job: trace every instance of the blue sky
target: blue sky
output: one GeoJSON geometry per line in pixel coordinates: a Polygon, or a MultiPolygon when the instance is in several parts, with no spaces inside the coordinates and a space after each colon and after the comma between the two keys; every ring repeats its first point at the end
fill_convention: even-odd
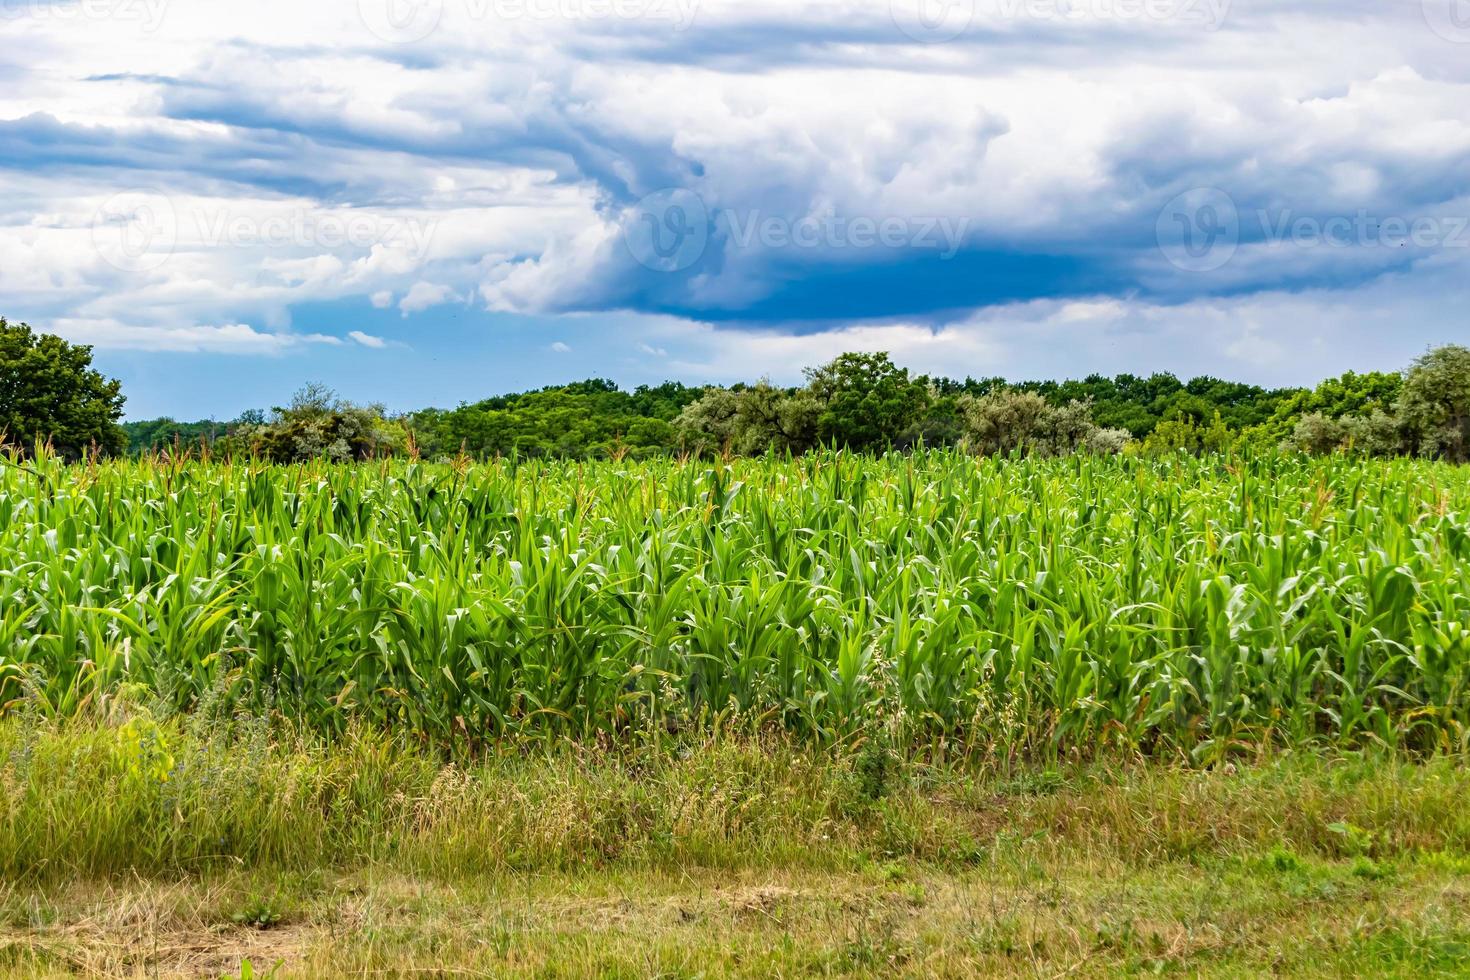
{"type": "Polygon", "coordinates": [[[399,411],[598,375],[629,383],[797,380],[802,368],[850,349],[886,350],[917,371],[1023,378],[1166,370],[1284,384],[1309,383],[1344,370],[1400,367],[1430,344],[1470,338],[1470,0],[332,0],[243,4],[203,0],[0,0],[0,314],[96,346],[98,365],[124,380],[129,416],[219,417],[282,402],[308,379],[399,411]]]}

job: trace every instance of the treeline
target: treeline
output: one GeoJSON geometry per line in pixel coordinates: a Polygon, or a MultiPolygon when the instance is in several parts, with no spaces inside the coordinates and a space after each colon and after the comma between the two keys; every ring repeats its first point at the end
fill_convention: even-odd
{"type": "Polygon", "coordinates": [[[1074,452],[1201,453],[1241,448],[1432,456],[1464,463],[1470,455],[1470,349],[1452,345],[1431,350],[1402,372],[1342,375],[1310,389],[1268,389],[1204,376],[1185,382],[1169,374],[1012,383],[999,378],[957,380],[910,374],[884,354],[848,353],[806,372],[806,384],[787,388],[763,381],[729,387],[692,387],[676,382],[627,390],[598,379],[400,415],[342,400],[321,386],[307,386],[289,404],[225,423],[158,420],[125,425],[131,451],[255,455],[282,462],[316,458],[351,460],[396,455],[494,457],[620,457],[628,455],[793,452],[831,445],[869,452],[926,446],[957,446],[980,453],[1060,454],[1074,452]]]}
{"type": "Polygon", "coordinates": [[[43,442],[65,458],[148,453],[254,456],[280,462],[322,458],[344,461],[404,455],[427,457],[620,457],[629,455],[800,452],[826,445],[870,452],[926,446],[958,446],[978,453],[1202,453],[1243,448],[1382,456],[1411,455],[1470,462],[1470,350],[1455,344],[1432,349],[1401,372],[1348,373],[1308,389],[1269,389],[1205,376],[1185,382],[1168,373],[1013,383],[1000,378],[958,380],[910,374],[884,354],[848,353],[806,372],[804,385],[783,388],[764,381],[727,387],[692,387],[675,381],[624,391],[608,380],[592,380],[395,416],[380,405],[351,403],[318,384],[301,389],[289,404],[224,422],[163,419],[119,424],[124,402],[120,384],[93,369],[90,349],[0,318],[0,447],[25,455],[43,442]]]}

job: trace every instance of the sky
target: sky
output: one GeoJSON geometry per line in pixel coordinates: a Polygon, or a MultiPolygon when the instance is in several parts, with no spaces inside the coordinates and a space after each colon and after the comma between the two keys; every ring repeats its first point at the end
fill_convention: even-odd
{"type": "Polygon", "coordinates": [[[802,370],[848,350],[883,350],[917,372],[1020,379],[1166,371],[1279,385],[1310,384],[1346,370],[1399,369],[1430,345],[1470,338],[1470,0],[254,0],[0,0],[0,315],[94,347],[97,367],[123,380],[128,417],[223,418],[285,402],[307,380],[400,411],[598,376],[624,383],[798,382],[802,370]]]}

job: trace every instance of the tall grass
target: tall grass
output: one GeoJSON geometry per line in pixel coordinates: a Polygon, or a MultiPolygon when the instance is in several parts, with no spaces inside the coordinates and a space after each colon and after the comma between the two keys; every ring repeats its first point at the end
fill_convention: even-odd
{"type": "Polygon", "coordinates": [[[709,734],[681,739],[678,753],[661,746],[503,745],[456,764],[389,733],[354,729],[333,738],[279,736],[260,718],[223,730],[192,718],[157,726],[144,750],[118,727],[25,719],[0,721],[0,906],[7,881],[64,881],[96,876],[202,874],[214,869],[259,869],[301,873],[375,866],[436,877],[589,871],[614,865],[625,867],[842,870],[867,859],[905,858],[953,868],[986,860],[1011,846],[1136,863],[1200,860],[1210,855],[1263,853],[1274,847],[1330,858],[1440,855],[1470,870],[1469,770],[1460,755],[1411,762],[1388,750],[1346,754],[1284,751],[1258,765],[1200,770],[1150,764],[1086,763],[1020,770],[1014,777],[970,765],[936,766],[894,761],[885,777],[872,778],[870,743],[854,751],[819,751],[793,741],[709,734]]]}
{"type": "Polygon", "coordinates": [[[586,738],[732,724],[774,728],[821,740],[873,734],[923,744],[1046,754],[1114,749],[1215,759],[1267,745],[1381,743],[1415,749],[1464,748],[1470,711],[1470,471],[1427,462],[1278,458],[986,460],[932,452],[875,459],[831,452],[794,459],[459,465],[389,462],[350,466],[148,461],[71,466],[43,457],[26,470],[0,463],[0,703],[69,718],[121,692],[189,710],[271,710],[301,726],[333,734],[362,723],[465,744],[511,735],[586,738]]]}

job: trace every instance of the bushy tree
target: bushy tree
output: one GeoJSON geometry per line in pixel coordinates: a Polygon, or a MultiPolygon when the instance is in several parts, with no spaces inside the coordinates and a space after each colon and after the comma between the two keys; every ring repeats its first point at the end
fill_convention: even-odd
{"type": "Polygon", "coordinates": [[[75,458],[94,448],[109,455],[123,452],[128,442],[119,422],[125,400],[118,381],[106,378],[92,367],[92,347],[71,344],[56,336],[36,333],[26,323],[11,324],[0,317],[0,440],[27,451],[38,441],[48,441],[62,455],[75,458]]]}
{"type": "Polygon", "coordinates": [[[1446,345],[1430,351],[1416,360],[1406,374],[1398,403],[1398,417],[1408,438],[1411,449],[1421,454],[1438,456],[1456,463],[1470,462],[1470,349],[1457,345],[1446,345]]]}
{"type": "Polygon", "coordinates": [[[1058,456],[1080,451],[1103,453],[1121,452],[1131,437],[1126,430],[1101,428],[1093,421],[1090,403],[1074,399],[1061,406],[1054,406],[1038,393],[1004,389],[980,396],[963,396],[958,404],[967,429],[964,444],[970,451],[985,455],[1003,455],[1018,451],[1035,455],[1058,456]]]}
{"type": "Polygon", "coordinates": [[[643,455],[675,449],[678,440],[672,422],[684,407],[701,396],[701,390],[670,381],[657,387],[640,387],[628,394],[608,380],[591,380],[492,398],[446,410],[429,409],[413,413],[407,420],[421,451],[428,456],[454,455],[463,450],[476,457],[508,456],[584,458],[628,453],[643,455]]]}
{"type": "Polygon", "coordinates": [[[699,398],[684,408],[674,422],[674,429],[683,449],[698,455],[713,452],[734,452],[739,437],[738,422],[740,407],[740,393],[727,388],[711,387],[699,398]]]}
{"type": "Polygon", "coordinates": [[[1208,424],[1203,424],[1190,416],[1184,415],[1159,423],[1143,442],[1143,452],[1152,455],[1165,455],[1182,452],[1198,455],[1229,451],[1237,441],[1236,433],[1225,423],[1221,413],[1216,412],[1208,424]]]}
{"type": "Polygon", "coordinates": [[[1249,438],[1253,444],[1263,448],[1274,447],[1279,443],[1296,444],[1295,431],[1298,421],[1314,412],[1328,419],[1338,419],[1350,416],[1370,417],[1377,413],[1393,413],[1403,384],[1403,375],[1397,372],[1378,372],[1358,373],[1349,371],[1341,376],[1324,380],[1313,389],[1296,391],[1282,400],[1268,419],[1252,428],[1249,438]]]}
{"type": "Polygon", "coordinates": [[[737,420],[737,431],[741,436],[736,446],[737,451],[750,455],[768,451],[798,453],[810,450],[816,445],[821,429],[824,406],[810,390],[800,389],[788,391],[777,388],[765,381],[741,392],[737,420]]]}
{"type": "Polygon", "coordinates": [[[1335,418],[1321,412],[1310,412],[1298,419],[1291,435],[1282,445],[1284,449],[1322,455],[1338,452],[1371,457],[1392,456],[1400,453],[1403,445],[1400,424],[1396,418],[1380,409],[1376,408],[1367,414],[1351,415],[1335,418]]]}
{"type": "Polygon", "coordinates": [[[860,451],[881,451],[904,440],[918,424],[929,405],[929,387],[926,379],[911,378],[908,370],[895,367],[887,353],[844,353],[827,364],[806,371],[808,394],[822,406],[817,424],[820,441],[860,451]]]}
{"type": "Polygon", "coordinates": [[[1078,448],[1095,455],[1115,455],[1123,453],[1132,442],[1132,435],[1127,429],[1094,427],[1078,448]]]}
{"type": "Polygon", "coordinates": [[[1317,455],[1324,455],[1338,451],[1342,446],[1346,437],[1347,427],[1341,420],[1333,418],[1320,411],[1314,411],[1301,416],[1296,422],[1292,433],[1283,445],[1284,449],[1291,449],[1317,455]]]}
{"type": "Polygon", "coordinates": [[[931,400],[928,379],[912,378],[906,369],[897,368],[886,353],[848,353],[807,372],[805,388],[783,389],[764,381],[747,388],[713,388],[683,410],[674,426],[683,447],[696,452],[725,451],[748,454],[771,451],[799,453],[824,443],[874,453],[909,443],[921,436],[922,422],[931,400]]]}
{"type": "Polygon", "coordinates": [[[296,392],[289,406],[273,408],[271,419],[263,425],[242,427],[236,438],[254,453],[276,462],[293,462],[316,459],[344,462],[395,455],[406,450],[409,440],[408,433],[401,421],[388,419],[382,405],[360,406],[339,398],[328,386],[312,383],[296,392]]]}
{"type": "Polygon", "coordinates": [[[1093,420],[1091,404],[1077,399],[1060,406],[1051,406],[1044,418],[1045,423],[1037,441],[1038,449],[1042,454],[1052,456],[1068,455],[1103,443],[1099,438],[1100,430],[1093,420]]]}
{"type": "Polygon", "coordinates": [[[1392,415],[1380,408],[1374,408],[1370,413],[1345,417],[1343,421],[1345,426],[1344,437],[1345,448],[1357,454],[1378,457],[1399,455],[1403,450],[1402,425],[1396,416],[1392,415]]]}
{"type": "Polygon", "coordinates": [[[750,455],[771,451],[800,453],[816,446],[823,405],[806,389],[779,389],[764,381],[751,387],[740,389],[710,388],[703,397],[685,407],[673,425],[682,448],[695,453],[726,452],[750,455]]]}
{"type": "Polygon", "coordinates": [[[1029,449],[1041,436],[1051,406],[1045,398],[1038,394],[1007,389],[977,397],[967,395],[960,398],[959,407],[966,426],[966,444],[971,451],[983,455],[1005,455],[1017,450],[1029,449]]]}

